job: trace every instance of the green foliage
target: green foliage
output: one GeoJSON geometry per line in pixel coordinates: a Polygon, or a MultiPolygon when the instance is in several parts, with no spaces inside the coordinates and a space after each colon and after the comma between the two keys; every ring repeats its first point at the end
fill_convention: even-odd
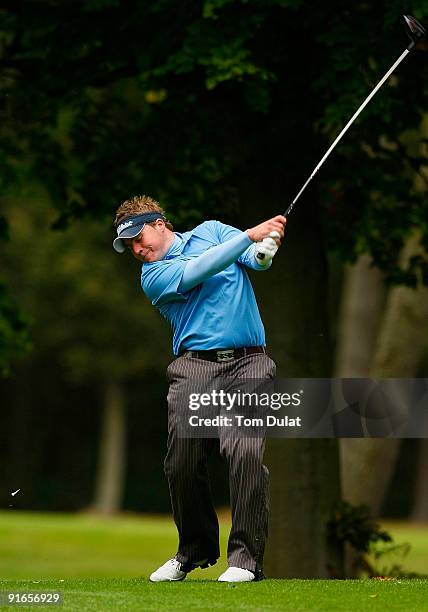
{"type": "Polygon", "coordinates": [[[427,578],[428,575],[412,571],[408,571],[403,568],[403,561],[408,555],[411,549],[411,545],[407,542],[402,544],[378,545],[372,543],[369,552],[364,561],[364,572],[370,576],[379,576],[391,578],[406,578],[410,579],[421,578],[427,578]]]}
{"type": "MultiPolygon", "coordinates": [[[[395,0],[386,4],[358,2],[350,6],[337,1],[316,5],[294,0],[207,0],[203,3],[138,0],[131,5],[111,0],[76,3],[54,0],[48,3],[28,1],[2,4],[0,34],[0,183],[3,193],[27,183],[42,182],[58,212],[54,227],[65,227],[74,218],[110,219],[116,205],[133,193],[150,193],[160,199],[177,225],[195,223],[208,215],[228,220],[282,211],[334,137],[407,42],[400,23],[402,13],[413,12],[409,1],[395,0]],[[255,187],[267,196],[256,211],[248,211],[247,195],[255,187]]],[[[427,128],[425,117],[428,99],[426,45],[412,53],[369,106],[317,177],[319,193],[312,188],[307,197],[318,200],[310,213],[321,217],[329,248],[345,261],[353,260],[362,252],[369,252],[391,281],[411,285],[428,281],[428,200],[426,196],[427,128]],[[398,252],[415,227],[419,229],[425,250],[404,269],[398,266],[398,252]]],[[[10,347],[16,320],[2,320],[10,347]]],[[[307,201],[300,202],[301,211],[289,223],[305,223],[307,201]]],[[[428,0],[421,1],[415,14],[421,20],[428,16],[428,0]]],[[[6,234],[3,221],[0,234],[6,234]]]]}
{"type": "MultiPolygon", "coordinates": [[[[8,3],[2,10],[0,85],[4,93],[0,133],[5,181],[13,182],[19,156],[31,161],[32,173],[49,189],[62,226],[74,217],[110,215],[115,206],[133,193],[151,193],[162,201],[179,222],[193,222],[208,215],[234,216],[248,212],[245,195],[255,183],[266,186],[267,198],[259,207],[267,212],[282,211],[346,121],[407,43],[400,23],[402,14],[413,10],[408,1],[395,0],[386,4],[358,2],[349,6],[337,1],[316,5],[294,0],[217,0],[149,3],[138,0],[131,5],[110,0],[75,3],[55,1],[47,3],[8,3]]],[[[319,193],[312,187],[307,196],[316,201],[314,213],[322,219],[329,247],[345,261],[353,260],[362,252],[369,252],[391,280],[415,285],[418,277],[427,281],[427,259],[423,256],[405,271],[398,267],[397,254],[414,227],[421,229],[423,245],[428,248],[428,205],[425,182],[418,179],[426,173],[426,128],[422,127],[428,100],[426,45],[409,56],[364,112],[317,177],[319,193]]],[[[428,17],[428,0],[421,1],[417,8],[417,18],[428,17]]],[[[292,222],[305,222],[307,203],[301,202],[302,215],[292,222]]]]}
{"type": "MultiPolygon", "coordinates": [[[[64,378],[74,384],[102,384],[106,380],[124,381],[153,368],[164,366],[169,357],[169,329],[145,297],[139,285],[139,265],[130,257],[116,255],[111,246],[113,232],[106,232],[105,224],[88,219],[75,221],[74,225],[60,231],[52,231],[49,227],[54,215],[45,194],[33,188],[20,195],[33,203],[30,209],[20,206],[20,199],[9,198],[8,211],[14,239],[4,249],[2,260],[8,285],[12,287],[22,308],[31,314],[33,321],[31,330],[37,363],[56,363],[64,378]],[[162,346],[167,350],[162,353],[153,352],[152,346],[162,346]],[[32,257],[21,257],[29,252],[32,257]],[[145,340],[150,335],[150,344],[145,340]]],[[[2,307],[3,320],[21,331],[19,313],[2,307]]],[[[10,353],[10,343],[4,348],[10,353]]]]}
{"type": "Polygon", "coordinates": [[[355,569],[369,577],[408,578],[426,577],[425,575],[404,570],[402,562],[396,562],[405,558],[412,547],[409,543],[395,544],[391,535],[380,527],[373,519],[367,506],[363,505],[355,506],[345,501],[341,501],[334,511],[328,523],[328,533],[333,542],[349,543],[356,554],[353,561],[355,569]]]}
{"type": "Polygon", "coordinates": [[[0,216],[0,241],[3,240],[8,240],[9,237],[8,226],[7,222],[4,216],[0,216]]]}
{"type": "Polygon", "coordinates": [[[21,311],[12,297],[9,291],[3,283],[0,283],[0,376],[5,376],[9,374],[12,361],[30,349],[29,328],[29,319],[21,311]]]}
{"type": "Polygon", "coordinates": [[[345,501],[341,501],[334,511],[332,516],[328,523],[328,529],[330,537],[337,541],[344,543],[348,542],[357,552],[366,553],[369,551],[371,544],[379,541],[386,542],[392,541],[391,537],[386,531],[382,530],[373,520],[368,507],[363,505],[358,506],[354,506],[345,501]]]}

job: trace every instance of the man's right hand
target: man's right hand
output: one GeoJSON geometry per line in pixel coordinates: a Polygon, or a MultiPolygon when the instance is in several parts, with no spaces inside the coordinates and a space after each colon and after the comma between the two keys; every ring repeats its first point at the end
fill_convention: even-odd
{"type": "Polygon", "coordinates": [[[285,217],[281,215],[278,215],[252,228],[245,230],[250,239],[254,242],[259,242],[266,238],[273,232],[277,232],[280,236],[277,240],[278,247],[280,244],[280,240],[284,235],[284,228],[287,221],[285,217]]]}

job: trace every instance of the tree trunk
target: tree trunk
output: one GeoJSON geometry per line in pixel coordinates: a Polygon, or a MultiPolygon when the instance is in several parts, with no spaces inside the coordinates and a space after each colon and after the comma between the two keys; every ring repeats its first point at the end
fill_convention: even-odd
{"type": "Polygon", "coordinates": [[[271,474],[271,506],[270,531],[265,566],[266,575],[275,578],[340,578],[344,576],[344,560],[342,546],[328,540],[327,524],[333,509],[340,497],[339,468],[337,440],[287,439],[289,440],[269,440],[266,462],[271,474]]]}
{"type": "Polygon", "coordinates": [[[345,453],[342,453],[343,493],[344,499],[355,505],[365,504],[369,507],[373,516],[378,516],[389,484],[395,468],[400,446],[401,439],[364,438],[362,439],[348,439],[345,453]]]}
{"type": "MultiPolygon", "coordinates": [[[[372,376],[381,377],[415,377],[424,351],[427,345],[426,334],[428,327],[428,288],[421,286],[415,289],[404,286],[398,286],[391,289],[388,299],[385,314],[372,369],[372,376]]],[[[417,255],[421,249],[419,245],[419,235],[416,233],[410,237],[405,246],[401,258],[401,265],[406,265],[411,257],[417,255]]]]}
{"type": "Polygon", "coordinates": [[[385,299],[385,291],[382,274],[379,269],[371,265],[371,258],[367,255],[361,255],[355,264],[345,266],[345,270],[338,329],[338,341],[336,351],[335,375],[339,378],[369,377],[371,363],[378,333],[381,314],[385,299]]]}
{"type": "Polygon", "coordinates": [[[414,504],[411,517],[415,521],[428,521],[428,439],[422,439],[418,441],[419,446],[418,453],[418,461],[416,473],[414,504]]]}
{"type": "MultiPolygon", "coordinates": [[[[388,296],[374,356],[369,376],[376,378],[413,377],[417,375],[417,369],[420,361],[424,335],[422,331],[427,324],[426,309],[428,289],[422,288],[416,290],[403,286],[391,288],[388,296]]],[[[395,467],[401,441],[397,439],[350,439],[342,446],[346,449],[342,456],[343,491],[345,499],[355,504],[363,503],[369,506],[373,514],[378,515],[395,467]]],[[[414,235],[407,242],[401,256],[401,265],[406,265],[410,257],[419,251],[418,235],[414,235]]]]}
{"type": "Polygon", "coordinates": [[[105,391],[105,402],[96,479],[96,488],[94,501],[91,507],[92,511],[107,515],[116,513],[121,509],[125,480],[126,443],[125,403],[122,386],[116,382],[108,382],[105,391]]]}
{"type": "MultiPolygon", "coordinates": [[[[367,255],[361,255],[354,266],[346,266],[338,331],[338,343],[336,351],[336,360],[335,375],[340,378],[369,377],[378,333],[381,313],[385,297],[385,292],[382,276],[379,270],[371,266],[371,258],[367,255]]],[[[344,438],[340,440],[341,472],[343,498],[356,505],[365,502],[372,506],[374,497],[378,492],[378,481],[370,478],[379,446],[384,442],[380,440],[376,440],[344,438]]],[[[395,455],[389,459],[394,460],[395,455]]],[[[378,499],[375,506],[379,505],[378,499]]]]}

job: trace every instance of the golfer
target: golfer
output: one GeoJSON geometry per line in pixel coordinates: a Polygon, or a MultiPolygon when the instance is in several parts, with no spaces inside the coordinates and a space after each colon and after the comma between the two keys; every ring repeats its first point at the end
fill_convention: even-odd
{"type": "MultiPolygon", "coordinates": [[[[279,215],[245,231],[214,221],[207,221],[184,233],[174,232],[158,202],[147,196],[138,196],[125,201],[117,210],[115,221],[117,235],[112,245],[119,254],[129,249],[134,257],[142,262],[141,286],[149,300],[171,324],[173,332],[173,352],[176,358],[166,370],[169,383],[168,404],[168,434],[167,453],[164,466],[169,485],[173,513],[179,536],[178,553],[150,576],[151,582],[180,581],[193,569],[215,564],[219,556],[219,526],[211,497],[207,466],[208,457],[218,441],[213,439],[179,437],[177,430],[177,412],[188,399],[189,379],[212,381],[224,377],[257,379],[273,378],[276,365],[266,353],[264,329],[246,268],[263,271],[268,269],[284,235],[285,217],[279,215]]],[[[228,460],[232,524],[228,545],[228,568],[217,580],[225,582],[242,582],[263,579],[262,565],[268,526],[268,469],[262,464],[265,441],[263,437],[255,438],[224,436],[220,435],[220,453],[228,460]]]]}

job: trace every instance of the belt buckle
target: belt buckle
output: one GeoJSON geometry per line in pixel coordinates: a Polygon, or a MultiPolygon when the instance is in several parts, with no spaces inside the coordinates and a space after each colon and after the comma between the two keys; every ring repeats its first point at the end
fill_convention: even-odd
{"type": "Polygon", "coordinates": [[[218,362],[228,362],[234,359],[234,351],[235,350],[232,349],[228,350],[220,350],[216,351],[217,359],[218,362]]]}

